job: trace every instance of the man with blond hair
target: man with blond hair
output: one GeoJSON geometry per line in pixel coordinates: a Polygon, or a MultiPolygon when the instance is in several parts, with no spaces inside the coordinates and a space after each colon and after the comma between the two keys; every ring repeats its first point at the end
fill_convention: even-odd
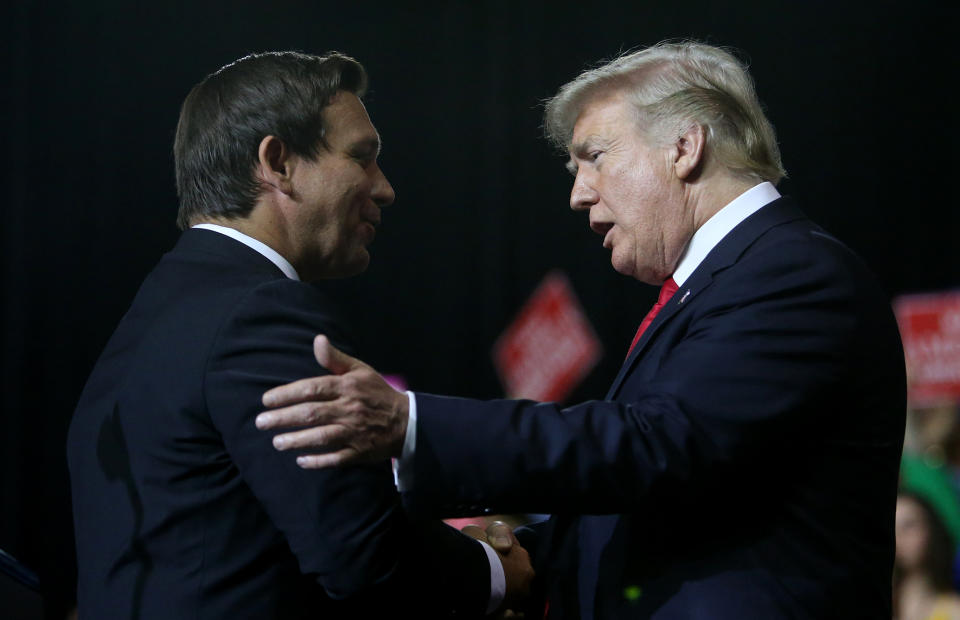
{"type": "Polygon", "coordinates": [[[662,288],[658,302],[640,324],[622,367],[605,398],[569,407],[511,399],[486,402],[416,393],[411,397],[390,390],[373,370],[317,338],[316,357],[333,375],[300,381],[266,393],[265,405],[282,408],[260,415],[258,426],[271,429],[311,422],[315,427],[275,436],[278,449],[316,448],[320,453],[297,458],[306,469],[397,455],[409,505],[438,515],[481,507],[500,512],[550,512],[556,515],[521,538],[534,555],[539,595],[527,610],[546,617],[689,619],[890,618],[894,507],[905,410],[903,356],[895,323],[884,293],[858,257],[804,216],[775,186],[784,175],[772,125],[764,115],[746,67],[726,50],[697,43],[666,43],[631,53],[579,75],[548,102],[545,121],[548,137],[568,153],[573,182],[570,208],[588,214],[590,228],[601,236],[616,271],[662,288]]]}

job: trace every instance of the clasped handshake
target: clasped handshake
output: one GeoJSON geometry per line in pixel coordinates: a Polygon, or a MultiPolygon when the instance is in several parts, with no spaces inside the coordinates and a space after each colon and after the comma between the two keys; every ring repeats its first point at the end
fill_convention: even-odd
{"type": "MultiPolygon", "coordinates": [[[[295,457],[297,464],[304,469],[319,469],[351,464],[374,462],[401,457],[408,430],[409,400],[407,395],[394,389],[370,366],[336,349],[324,335],[318,335],[313,342],[316,360],[331,374],[299,380],[270,390],[263,395],[263,405],[270,409],[256,417],[256,428],[266,431],[284,431],[273,438],[273,446],[280,451],[295,450],[308,452],[295,457]]],[[[529,594],[534,574],[529,555],[506,523],[496,521],[484,530],[471,524],[462,529],[463,533],[490,545],[500,558],[505,582],[504,599],[498,610],[502,617],[520,617],[513,610],[522,608],[529,594]]]]}

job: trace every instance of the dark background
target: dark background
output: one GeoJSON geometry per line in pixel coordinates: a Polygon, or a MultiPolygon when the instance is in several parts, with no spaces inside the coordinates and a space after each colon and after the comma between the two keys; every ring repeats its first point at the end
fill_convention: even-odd
{"type": "Polygon", "coordinates": [[[566,208],[571,179],[541,136],[541,101],[587,66],[618,52],[679,36],[735,47],[748,61],[779,137],[789,178],[779,188],[799,198],[812,217],[864,256],[891,295],[956,287],[960,279],[955,239],[960,225],[954,196],[956,103],[946,95],[957,79],[956,18],[946,2],[798,2],[565,4],[554,2],[479,3],[181,2],[18,2],[7,9],[0,32],[2,49],[3,203],[2,235],[3,347],[0,431],[0,546],[42,574],[50,617],[60,616],[70,604],[75,573],[64,446],[70,413],[93,363],[147,271],[178,237],[171,148],[179,105],[191,86],[213,70],[249,52],[282,49],[348,52],[366,65],[373,82],[366,104],[385,141],[380,164],[397,191],[397,202],[386,210],[367,274],[332,286],[343,293],[362,355],[380,370],[404,374],[416,389],[481,397],[500,397],[502,389],[490,362],[491,345],[544,274],[555,267],[567,272],[606,350],[605,358],[577,390],[572,400],[602,396],[656,290],[616,274],[584,216],[566,208]]]}

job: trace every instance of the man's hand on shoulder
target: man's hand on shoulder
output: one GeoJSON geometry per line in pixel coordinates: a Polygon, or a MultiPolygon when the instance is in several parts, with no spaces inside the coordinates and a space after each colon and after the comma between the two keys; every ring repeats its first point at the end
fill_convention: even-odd
{"type": "Polygon", "coordinates": [[[297,464],[306,469],[322,468],[352,463],[378,461],[400,456],[405,436],[409,412],[408,396],[393,388],[370,366],[336,349],[324,335],[318,335],[314,341],[315,358],[332,374],[304,379],[272,389],[263,395],[263,406],[276,409],[260,414],[255,421],[258,429],[267,430],[297,427],[310,427],[274,436],[273,444],[279,450],[318,450],[319,454],[300,455],[297,464]]]}
{"type": "Polygon", "coordinates": [[[506,581],[506,591],[503,602],[497,611],[498,617],[517,617],[511,610],[523,607],[530,592],[531,585],[535,574],[529,554],[520,544],[509,525],[498,520],[487,527],[486,532],[476,525],[469,525],[460,530],[465,534],[489,544],[496,552],[501,561],[506,581]]]}

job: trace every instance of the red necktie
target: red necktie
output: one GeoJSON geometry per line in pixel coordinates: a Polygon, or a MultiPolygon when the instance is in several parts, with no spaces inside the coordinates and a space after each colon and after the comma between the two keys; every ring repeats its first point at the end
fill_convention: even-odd
{"type": "Polygon", "coordinates": [[[628,351],[627,357],[628,357],[644,332],[652,322],[662,308],[672,297],[678,289],[678,286],[671,276],[664,282],[661,288],[657,302],[646,315],[639,326],[628,351]]]}

